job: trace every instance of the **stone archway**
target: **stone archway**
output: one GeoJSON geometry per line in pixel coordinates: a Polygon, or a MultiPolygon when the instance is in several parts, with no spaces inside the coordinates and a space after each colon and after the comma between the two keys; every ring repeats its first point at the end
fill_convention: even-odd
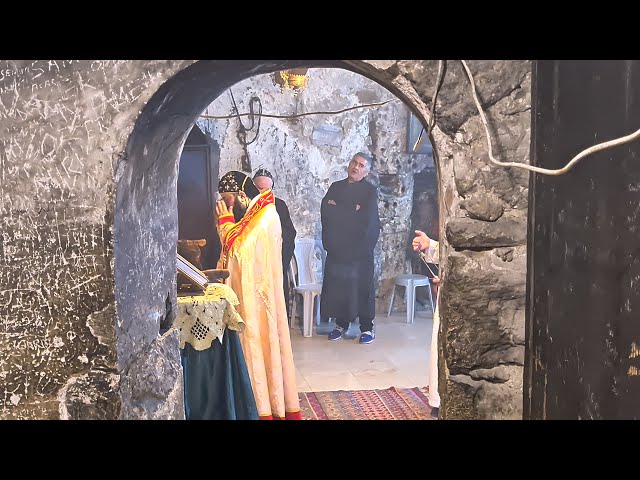
{"type": "MultiPolygon", "coordinates": [[[[144,396],[160,396],[154,391],[177,392],[171,382],[179,383],[178,350],[167,345],[176,343],[174,338],[158,338],[158,326],[175,301],[175,266],[171,260],[177,235],[175,186],[176,178],[176,163],[186,135],[200,113],[218,96],[230,86],[250,76],[298,66],[313,67],[341,67],[360,73],[367,64],[355,62],[323,62],[301,61],[270,64],[258,62],[199,62],[188,67],[164,84],[144,108],[129,139],[124,163],[120,163],[122,170],[117,171],[114,241],[116,296],[119,320],[117,333],[120,368],[124,370],[126,364],[139,377],[165,379],[169,381],[146,385],[150,392],[134,391],[134,385],[141,383],[139,378],[122,378],[123,417],[134,417],[144,396]],[[136,258],[152,258],[148,264],[141,265],[136,258]],[[157,365],[162,371],[148,372],[149,365],[157,365]],[[175,358],[167,359],[171,351],[175,351],[175,358]],[[153,322],[142,320],[153,317],[153,322]]],[[[384,82],[369,72],[367,76],[381,83],[408,104],[409,99],[388,81],[384,82]]],[[[427,108],[419,101],[422,111],[427,108]]]]}
{"type": "MultiPolygon", "coordinates": [[[[423,122],[428,118],[428,104],[437,72],[437,61],[121,61],[5,61],[0,79],[0,129],[3,133],[1,170],[12,181],[3,183],[3,253],[8,260],[2,268],[3,305],[10,311],[24,311],[25,322],[12,322],[6,317],[0,366],[6,385],[2,402],[2,418],[178,418],[182,412],[177,339],[159,336],[160,325],[170,319],[175,278],[174,248],[177,237],[176,200],[177,159],[188,131],[200,112],[225,89],[248,76],[296,67],[340,67],[374,79],[406,103],[423,122]],[[28,248],[27,260],[15,253],[28,248]],[[71,270],[69,258],[81,266],[71,270]],[[20,281],[29,288],[15,289],[20,281]]],[[[442,249],[445,285],[442,290],[441,385],[444,391],[442,413],[445,418],[521,418],[525,265],[527,175],[491,168],[486,160],[486,145],[463,72],[452,62],[440,96],[438,121],[432,140],[440,180],[442,249]]],[[[494,125],[499,150],[517,161],[529,162],[530,62],[471,61],[485,109],[494,125]]]]}
{"type": "MultiPolygon", "coordinates": [[[[522,405],[522,365],[524,361],[524,307],[526,220],[526,174],[492,170],[481,179],[484,145],[478,120],[458,83],[443,89],[443,96],[457,90],[458,99],[444,98],[433,140],[441,188],[441,215],[445,280],[441,294],[444,342],[441,341],[441,383],[445,392],[442,411],[445,418],[520,418],[522,405]],[[467,148],[468,162],[463,156],[465,139],[467,148]],[[447,114],[447,102],[453,105],[447,114]]],[[[428,106],[418,94],[430,89],[400,71],[412,65],[394,63],[384,70],[375,62],[326,62],[292,61],[272,64],[239,62],[199,62],[183,70],[163,86],[144,109],[130,138],[123,173],[117,172],[116,215],[116,291],[120,317],[139,318],[134,312],[136,304],[156,305],[155,317],[164,315],[165,300],[173,290],[174,268],[169,260],[176,238],[175,221],[151,212],[175,212],[175,162],[186,133],[200,112],[227,87],[249,76],[294,67],[342,67],[364,75],[380,83],[406,103],[423,122],[428,118],[428,106]],[[119,247],[142,258],[152,255],[158,263],[134,270],[127,257],[119,255],[119,247]],[[135,243],[135,237],[144,238],[144,232],[152,232],[158,243],[135,243]],[[148,278],[147,289],[152,296],[140,303],[144,280],[148,278]],[[150,212],[147,218],[132,213],[132,196],[138,201],[135,212],[150,212]],[[137,279],[123,274],[132,270],[136,272],[137,279]]],[[[494,105],[507,110],[505,116],[525,116],[529,107],[528,64],[524,63],[491,93],[494,105]]],[[[145,338],[143,330],[150,328],[148,339],[155,333],[153,324],[130,321],[120,334],[122,347],[118,357],[124,359],[137,350],[134,339],[145,338]]],[[[508,126],[522,127],[520,133],[528,141],[528,123],[519,118],[508,126]]],[[[429,82],[422,71],[421,81],[429,82]]]]}

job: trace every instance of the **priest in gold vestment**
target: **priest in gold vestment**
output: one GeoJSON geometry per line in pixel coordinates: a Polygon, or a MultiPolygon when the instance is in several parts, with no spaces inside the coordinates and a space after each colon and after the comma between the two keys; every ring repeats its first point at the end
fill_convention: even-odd
{"type": "Polygon", "coordinates": [[[215,204],[218,221],[218,232],[223,246],[219,267],[230,270],[229,284],[236,294],[240,303],[237,309],[246,325],[240,338],[260,419],[301,419],[301,415],[283,287],[281,223],[275,207],[273,191],[269,190],[259,192],[250,177],[240,171],[230,171],[221,178],[218,189],[223,199],[215,204]]]}

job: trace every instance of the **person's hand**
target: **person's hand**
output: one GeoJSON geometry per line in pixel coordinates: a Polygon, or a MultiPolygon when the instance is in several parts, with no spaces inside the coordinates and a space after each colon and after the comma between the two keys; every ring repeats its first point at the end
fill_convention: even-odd
{"type": "Polygon", "coordinates": [[[216,213],[218,218],[222,217],[223,215],[227,215],[231,213],[228,208],[226,204],[223,200],[221,200],[216,202],[216,213]]]}
{"type": "Polygon", "coordinates": [[[429,247],[430,243],[430,239],[423,231],[415,230],[416,237],[412,240],[412,246],[414,251],[420,251],[425,250],[429,247]]]}
{"type": "Polygon", "coordinates": [[[436,284],[442,283],[441,282],[441,281],[440,277],[436,276],[431,279],[431,283],[436,284]]]}

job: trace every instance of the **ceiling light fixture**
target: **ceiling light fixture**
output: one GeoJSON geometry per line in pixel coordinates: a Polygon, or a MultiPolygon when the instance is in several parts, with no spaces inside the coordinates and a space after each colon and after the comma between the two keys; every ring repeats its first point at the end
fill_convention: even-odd
{"type": "Polygon", "coordinates": [[[309,78],[307,75],[308,69],[306,68],[299,68],[295,69],[292,69],[275,72],[273,75],[274,84],[279,85],[283,91],[292,91],[296,95],[307,87],[309,78]]]}

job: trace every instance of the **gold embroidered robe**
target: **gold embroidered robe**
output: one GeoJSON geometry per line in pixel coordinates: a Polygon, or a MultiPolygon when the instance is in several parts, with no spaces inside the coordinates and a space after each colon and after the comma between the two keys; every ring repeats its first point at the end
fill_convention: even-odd
{"type": "Polygon", "coordinates": [[[246,326],[240,337],[259,414],[261,419],[300,419],[301,415],[283,287],[282,257],[282,234],[280,220],[275,207],[273,192],[266,190],[252,201],[244,217],[237,223],[233,223],[233,215],[222,216],[218,222],[218,231],[223,247],[221,259],[222,267],[230,270],[230,276],[227,281],[238,297],[240,303],[237,309],[246,326]]]}

